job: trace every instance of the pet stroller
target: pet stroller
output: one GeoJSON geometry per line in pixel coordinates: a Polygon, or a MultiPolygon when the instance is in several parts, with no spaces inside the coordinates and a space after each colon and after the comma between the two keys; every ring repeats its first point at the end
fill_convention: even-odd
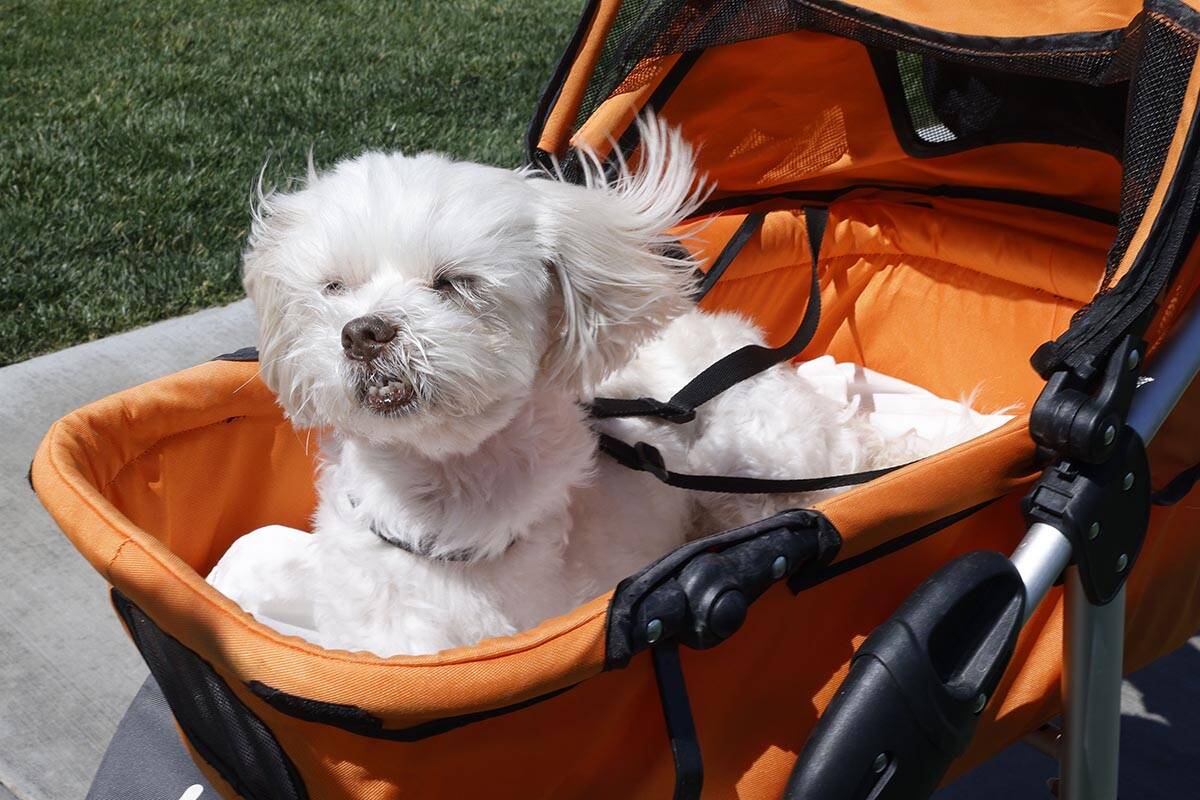
{"type": "MultiPolygon", "coordinates": [[[[314,504],[313,460],[256,376],[252,353],[206,364],[91,404],[58,422],[47,435],[31,471],[37,493],[79,549],[112,585],[112,602],[165,694],[191,756],[223,795],[258,800],[429,797],[919,798],[1061,713],[1062,797],[1114,798],[1120,676],[1181,645],[1200,623],[1200,503],[1188,493],[1200,472],[1200,383],[1188,389],[1200,358],[1197,231],[1200,10],[1189,0],[925,3],[890,0],[592,0],[538,105],[528,136],[531,161],[561,157],[567,178],[580,175],[567,143],[585,140],[609,158],[637,156],[636,113],[649,108],[682,127],[717,189],[701,213],[718,215],[702,237],[704,307],[744,311],[770,333],[773,358],[832,354],[953,397],[980,385],[980,405],[1019,407],[1016,419],[974,441],[860,484],[832,499],[683,546],[572,613],[515,636],[433,656],[388,658],[323,649],[260,626],[201,578],[238,535],[271,522],[304,527],[314,504]]],[[[614,444],[609,454],[671,482],[721,478],[677,475],[644,448],[614,444]]],[[[650,411],[685,420],[689,403],[662,400],[650,411]]]]}

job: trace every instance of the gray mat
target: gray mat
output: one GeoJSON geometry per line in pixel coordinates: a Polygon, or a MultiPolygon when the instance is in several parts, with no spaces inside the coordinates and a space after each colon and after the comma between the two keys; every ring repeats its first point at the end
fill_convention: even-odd
{"type": "Polygon", "coordinates": [[[131,704],[102,760],[86,800],[159,800],[180,798],[189,790],[201,800],[216,800],[216,793],[191,760],[178,737],[166,699],[152,677],[148,677],[131,704]],[[200,794],[196,793],[194,786],[200,786],[200,794]]]}

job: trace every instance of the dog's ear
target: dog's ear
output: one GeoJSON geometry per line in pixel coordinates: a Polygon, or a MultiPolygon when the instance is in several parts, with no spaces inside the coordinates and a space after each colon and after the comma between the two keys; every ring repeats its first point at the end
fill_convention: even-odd
{"type": "Polygon", "coordinates": [[[696,175],[694,154],[678,132],[659,120],[644,118],[638,121],[641,143],[638,164],[632,171],[622,161],[608,174],[592,151],[577,151],[585,179],[582,185],[569,183],[560,178],[530,178],[530,185],[539,196],[538,235],[557,287],[559,304],[551,323],[558,325],[543,363],[549,375],[566,386],[586,392],[602,378],[627,360],[635,347],[689,307],[696,274],[694,262],[667,232],[697,210],[706,192],[696,175]]]}
{"type": "Polygon", "coordinates": [[[288,416],[297,427],[309,427],[316,424],[313,407],[305,402],[306,388],[302,379],[293,367],[290,349],[305,340],[295,331],[289,329],[283,311],[286,305],[288,269],[280,252],[281,244],[291,230],[297,226],[299,218],[294,208],[293,196],[276,191],[275,187],[263,188],[264,165],[252,194],[250,231],[242,257],[242,279],[245,290],[252,303],[258,323],[259,372],[265,383],[275,394],[288,416]]]}

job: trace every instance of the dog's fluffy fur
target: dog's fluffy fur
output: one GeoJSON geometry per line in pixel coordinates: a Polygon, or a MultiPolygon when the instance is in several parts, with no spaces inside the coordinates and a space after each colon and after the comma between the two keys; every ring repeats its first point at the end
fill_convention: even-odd
{"type": "MultiPolygon", "coordinates": [[[[313,536],[271,527],[236,542],[209,580],[251,613],[310,630],[322,645],[388,655],[428,653],[522,630],[595,596],[690,536],[754,519],[810,498],[693,496],[601,458],[581,401],[597,394],[668,397],[716,357],[762,337],[752,325],[732,315],[706,315],[689,308],[694,265],[668,247],[667,231],[696,210],[699,198],[691,152],[676,132],[657,122],[642,122],[640,166],[609,179],[594,158],[584,154],[586,186],[427,155],[367,154],[310,177],[302,190],[260,198],[245,259],[245,285],[259,316],[262,374],[295,425],[325,429],[313,536]],[[369,314],[382,316],[397,330],[380,355],[370,362],[348,358],[340,336],[347,321],[369,314]],[[391,381],[412,397],[394,410],[367,403],[368,387],[391,381]]],[[[622,438],[652,442],[678,468],[697,473],[792,477],[850,472],[905,460],[932,444],[888,441],[860,419],[839,419],[839,410],[784,364],[734,388],[705,406],[695,422],[680,426],[645,420],[610,420],[600,427],[622,438]]]]}

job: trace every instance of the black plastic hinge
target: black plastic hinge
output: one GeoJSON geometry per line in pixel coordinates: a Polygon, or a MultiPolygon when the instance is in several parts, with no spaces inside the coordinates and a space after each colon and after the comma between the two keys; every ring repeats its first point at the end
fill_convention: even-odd
{"type": "Polygon", "coordinates": [[[740,528],[729,530],[686,544],[619,584],[609,608],[606,655],[607,668],[624,666],[635,653],[671,640],[695,650],[716,646],[736,633],[745,621],[750,605],[774,584],[785,581],[810,565],[829,563],[842,542],[834,527],[819,513],[807,510],[789,510],[740,528]]]}
{"type": "Polygon", "coordinates": [[[1111,458],[1117,447],[1117,437],[1130,407],[1137,382],[1144,351],[1144,343],[1131,335],[1124,337],[1107,361],[1104,371],[1097,377],[1085,382],[1070,370],[1061,370],[1052,375],[1035,403],[1030,416],[1030,433],[1037,444],[1060,457],[1091,463],[1099,463],[1111,458]]]}
{"type": "Polygon", "coordinates": [[[1049,466],[1021,503],[1028,524],[1039,522],[1053,526],[1069,538],[1085,592],[1091,604],[1102,605],[1112,600],[1125,581],[1140,551],[1148,526],[1151,498],[1149,467],[1143,442],[1132,428],[1124,425],[1115,437],[1111,458],[1098,464],[1062,459],[1049,466]]]}
{"type": "Polygon", "coordinates": [[[692,649],[706,649],[721,643],[734,634],[745,621],[750,604],[771,585],[786,578],[800,566],[818,556],[819,540],[814,536],[797,535],[795,530],[781,529],[718,551],[701,552],[690,559],[656,590],[648,594],[638,608],[635,617],[634,640],[647,646],[667,634],[692,649]]]}

